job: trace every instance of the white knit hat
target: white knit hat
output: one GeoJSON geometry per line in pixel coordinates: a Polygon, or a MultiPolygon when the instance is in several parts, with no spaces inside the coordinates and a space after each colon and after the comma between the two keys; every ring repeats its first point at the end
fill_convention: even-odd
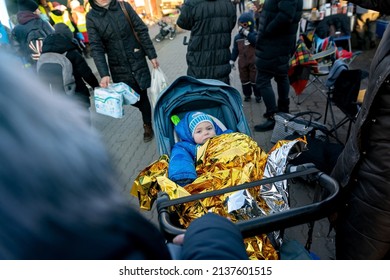
{"type": "Polygon", "coordinates": [[[195,112],[189,115],[189,128],[192,136],[193,135],[196,128],[199,124],[204,122],[208,122],[214,126],[214,124],[212,118],[208,115],[202,112],[195,112]]]}
{"type": "Polygon", "coordinates": [[[80,6],[80,2],[77,0],[73,0],[70,2],[70,6],[71,10],[72,10],[80,6]]]}

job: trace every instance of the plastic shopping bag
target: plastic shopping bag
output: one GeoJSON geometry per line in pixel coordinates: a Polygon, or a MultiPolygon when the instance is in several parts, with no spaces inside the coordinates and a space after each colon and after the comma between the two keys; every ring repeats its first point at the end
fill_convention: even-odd
{"type": "Polygon", "coordinates": [[[95,108],[97,113],[109,116],[116,118],[122,118],[124,114],[123,109],[123,95],[115,91],[110,87],[105,88],[97,87],[94,91],[94,98],[95,108]]]}
{"type": "Polygon", "coordinates": [[[154,108],[159,95],[168,85],[168,81],[165,75],[161,69],[160,67],[156,68],[152,68],[152,76],[150,92],[150,100],[152,108],[154,108]]]}
{"type": "Polygon", "coordinates": [[[138,93],[134,91],[131,87],[126,84],[122,82],[118,82],[120,83],[116,83],[110,84],[108,88],[109,88],[113,89],[116,93],[121,94],[123,97],[123,104],[125,105],[129,105],[134,104],[140,100],[140,97],[138,93]]]}

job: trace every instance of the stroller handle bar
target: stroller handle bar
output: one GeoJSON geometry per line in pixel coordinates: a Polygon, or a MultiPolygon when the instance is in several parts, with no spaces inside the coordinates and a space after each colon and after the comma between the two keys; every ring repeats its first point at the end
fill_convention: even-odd
{"type": "Polygon", "coordinates": [[[167,239],[170,240],[175,236],[186,232],[186,230],[173,225],[170,220],[168,207],[213,196],[228,193],[261,185],[268,184],[288,179],[292,179],[301,177],[309,181],[315,181],[321,187],[321,191],[326,190],[326,196],[320,201],[311,204],[264,216],[253,218],[249,220],[241,221],[235,223],[239,228],[244,238],[287,228],[306,223],[323,218],[330,214],[334,209],[337,196],[339,192],[339,184],[331,177],[315,168],[310,167],[313,165],[290,166],[289,170],[298,170],[293,172],[289,172],[285,174],[248,183],[243,184],[205,193],[197,194],[172,200],[170,200],[168,195],[164,192],[159,192],[157,200],[157,208],[160,227],[167,239]]]}

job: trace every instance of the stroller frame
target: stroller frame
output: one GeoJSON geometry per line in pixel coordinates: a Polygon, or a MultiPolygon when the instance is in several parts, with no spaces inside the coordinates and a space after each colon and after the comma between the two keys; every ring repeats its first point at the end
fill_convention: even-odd
{"type": "Polygon", "coordinates": [[[333,211],[335,206],[334,202],[337,198],[339,191],[339,185],[333,178],[315,168],[300,165],[295,167],[297,171],[277,176],[219,190],[204,193],[196,194],[186,197],[170,200],[168,195],[164,192],[159,192],[157,200],[157,208],[160,227],[168,241],[178,234],[185,233],[185,229],[175,226],[170,219],[168,208],[171,206],[180,204],[205,198],[237,191],[284,180],[302,178],[311,182],[315,182],[321,189],[323,196],[321,201],[291,209],[281,212],[244,221],[240,221],[236,223],[244,237],[249,237],[263,233],[267,233],[311,222],[325,217],[333,211]]]}

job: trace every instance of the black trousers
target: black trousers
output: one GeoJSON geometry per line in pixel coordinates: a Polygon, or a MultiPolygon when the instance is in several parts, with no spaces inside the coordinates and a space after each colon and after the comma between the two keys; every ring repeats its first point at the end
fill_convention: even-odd
{"type": "Polygon", "coordinates": [[[147,90],[141,90],[138,85],[130,85],[132,89],[134,89],[140,96],[140,100],[136,103],[132,105],[136,107],[141,111],[143,122],[145,124],[151,124],[152,120],[152,118],[151,105],[147,94],[147,90]]]}

